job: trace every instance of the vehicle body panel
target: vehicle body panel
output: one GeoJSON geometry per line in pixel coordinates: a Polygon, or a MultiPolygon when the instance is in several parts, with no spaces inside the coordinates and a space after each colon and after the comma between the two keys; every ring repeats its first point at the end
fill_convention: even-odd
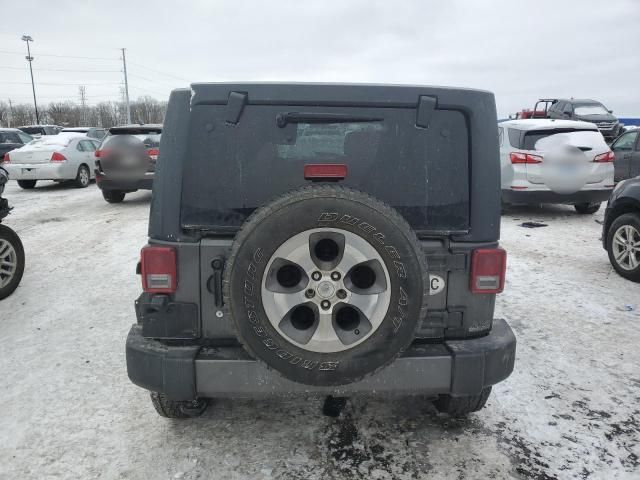
{"type": "Polygon", "coordinates": [[[615,182],[617,182],[640,175],[640,130],[636,129],[624,133],[614,141],[611,147],[616,156],[614,164],[615,168],[615,182]]]}
{"type": "Polygon", "coordinates": [[[140,189],[152,189],[157,156],[162,130],[162,125],[156,124],[133,125],[114,127],[110,128],[107,134],[102,140],[94,161],[97,184],[103,190],[130,192],[140,189]]]}
{"type": "Polygon", "coordinates": [[[595,126],[591,123],[561,120],[535,119],[537,120],[517,120],[501,122],[498,126],[499,131],[501,174],[501,189],[503,193],[503,200],[510,203],[536,203],[540,202],[563,203],[583,203],[598,202],[607,198],[612,188],[614,167],[612,162],[594,162],[595,157],[608,152],[609,148],[595,126]],[[538,163],[512,163],[511,153],[534,156],[538,163]]]}
{"type": "Polygon", "coordinates": [[[85,165],[89,168],[91,178],[94,177],[91,167],[95,150],[98,143],[81,134],[68,133],[40,139],[10,153],[10,163],[4,165],[9,172],[11,180],[71,180],[76,178],[80,166],[85,165]],[[51,157],[56,152],[65,156],[66,160],[61,162],[52,162],[51,157]]]}

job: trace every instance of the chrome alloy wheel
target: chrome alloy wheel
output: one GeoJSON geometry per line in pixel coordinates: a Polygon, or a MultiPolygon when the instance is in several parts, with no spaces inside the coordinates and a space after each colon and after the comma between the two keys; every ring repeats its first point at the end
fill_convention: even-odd
{"type": "Polygon", "coordinates": [[[0,288],[4,288],[11,282],[17,270],[17,254],[13,245],[6,240],[0,238],[0,288]]]}
{"type": "Polygon", "coordinates": [[[90,175],[89,171],[85,168],[81,168],[78,175],[79,175],[80,184],[84,186],[88,186],[90,182],[90,175]]]}
{"type": "Polygon", "coordinates": [[[322,228],[302,232],[290,238],[277,249],[268,262],[262,281],[262,302],[269,321],[280,334],[296,346],[309,351],[323,353],[340,352],[362,343],[378,329],[386,315],[390,304],[390,276],[382,258],[372,245],[361,237],[345,230],[322,228]]]}
{"type": "Polygon", "coordinates": [[[612,247],[615,261],[621,268],[628,271],[635,270],[640,264],[640,232],[634,226],[626,224],[619,227],[613,236],[612,243],[612,247]]]}

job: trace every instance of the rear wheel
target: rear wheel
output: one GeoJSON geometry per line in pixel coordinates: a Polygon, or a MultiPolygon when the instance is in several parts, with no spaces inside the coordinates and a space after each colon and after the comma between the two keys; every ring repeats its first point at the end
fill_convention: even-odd
{"type": "Polygon", "coordinates": [[[250,353],[291,380],[310,385],[341,385],[356,381],[391,363],[413,340],[418,323],[425,317],[428,282],[424,255],[416,237],[406,222],[394,209],[363,193],[342,187],[325,185],[304,188],[287,194],[256,211],[247,221],[237,236],[225,271],[224,294],[240,340],[250,353]]]}
{"type": "Polygon", "coordinates": [[[109,203],[120,203],[124,200],[125,196],[125,193],[120,191],[112,190],[103,190],[102,193],[104,199],[109,203]]]}
{"type": "Polygon", "coordinates": [[[593,214],[599,210],[600,208],[600,203],[582,203],[578,204],[575,204],[574,207],[578,214],[593,214]]]}
{"type": "Polygon", "coordinates": [[[640,215],[633,213],[629,213],[620,216],[614,220],[609,229],[607,235],[607,249],[610,261],[617,273],[626,278],[635,282],[640,282],[640,215]]]}
{"type": "Polygon", "coordinates": [[[463,417],[469,414],[480,410],[484,407],[491,392],[491,387],[485,387],[479,395],[463,396],[440,395],[433,403],[437,410],[442,413],[445,413],[453,417],[463,417]]]}
{"type": "Polygon", "coordinates": [[[17,234],[11,229],[3,225],[0,225],[0,300],[7,297],[14,292],[21,280],[23,274],[25,263],[25,256],[23,246],[21,241],[17,234]]]}
{"type": "Polygon", "coordinates": [[[35,188],[37,180],[18,180],[18,185],[23,189],[31,189],[35,188]]]}
{"type": "Polygon", "coordinates": [[[85,165],[81,165],[78,170],[77,175],[75,181],[75,185],[79,188],[85,188],[89,186],[90,182],[90,173],[89,168],[85,165]]]}
{"type": "Polygon", "coordinates": [[[161,416],[166,418],[181,419],[199,417],[206,409],[209,403],[204,399],[199,399],[191,401],[177,401],[168,399],[164,394],[156,392],[150,392],[152,403],[157,413],[161,416]]]}

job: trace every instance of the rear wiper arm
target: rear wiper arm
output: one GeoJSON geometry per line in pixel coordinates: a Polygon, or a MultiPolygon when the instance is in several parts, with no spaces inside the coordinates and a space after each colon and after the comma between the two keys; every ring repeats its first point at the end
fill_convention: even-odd
{"type": "Polygon", "coordinates": [[[300,112],[288,112],[279,114],[276,117],[276,123],[279,128],[284,128],[287,124],[300,123],[314,123],[318,124],[341,123],[350,123],[379,122],[383,121],[383,118],[357,115],[334,113],[300,112]]]}

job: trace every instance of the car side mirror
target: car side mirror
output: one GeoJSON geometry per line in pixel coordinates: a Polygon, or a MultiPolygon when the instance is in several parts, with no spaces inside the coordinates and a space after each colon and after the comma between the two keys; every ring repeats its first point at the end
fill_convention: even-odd
{"type": "Polygon", "coordinates": [[[608,113],[612,114],[613,112],[613,110],[608,110],[608,113]]]}

